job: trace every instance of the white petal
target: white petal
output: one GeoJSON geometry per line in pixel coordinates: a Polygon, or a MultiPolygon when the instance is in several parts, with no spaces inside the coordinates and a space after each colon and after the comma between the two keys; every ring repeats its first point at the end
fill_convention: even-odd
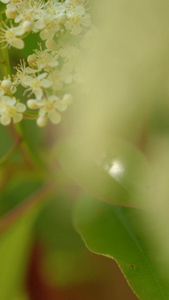
{"type": "Polygon", "coordinates": [[[57,111],[53,110],[49,112],[48,115],[49,118],[52,123],[56,124],[60,123],[61,119],[61,116],[57,111]]]}
{"type": "Polygon", "coordinates": [[[67,105],[63,104],[65,103],[59,102],[61,103],[56,103],[55,106],[55,108],[59,110],[61,112],[65,111],[67,109],[67,105]]]}
{"type": "Polygon", "coordinates": [[[5,126],[10,124],[11,122],[11,118],[9,116],[5,116],[5,115],[1,117],[0,120],[1,124],[5,126]]]}
{"type": "Polygon", "coordinates": [[[49,88],[52,84],[52,82],[46,79],[43,79],[41,82],[41,86],[45,88],[49,88]]]}
{"type": "Polygon", "coordinates": [[[29,85],[33,79],[31,76],[26,75],[23,79],[22,82],[22,83],[25,87],[28,86],[29,86],[29,85]]]}
{"type": "Polygon", "coordinates": [[[26,108],[25,104],[21,103],[17,103],[16,106],[16,111],[20,113],[25,111],[26,109],[26,108]]]}
{"type": "Polygon", "coordinates": [[[46,109],[45,108],[41,108],[39,111],[39,115],[40,117],[45,116],[46,112],[46,109]]]}
{"type": "Polygon", "coordinates": [[[48,101],[52,102],[55,101],[59,101],[61,99],[55,95],[51,95],[50,97],[49,95],[48,101]]]}
{"type": "Polygon", "coordinates": [[[29,99],[27,102],[27,104],[28,108],[33,109],[37,109],[38,107],[38,106],[35,99],[29,99]]]}
{"type": "Polygon", "coordinates": [[[1,0],[2,3],[6,4],[10,2],[10,0],[1,0]]]}
{"type": "Polygon", "coordinates": [[[20,27],[16,27],[14,28],[15,32],[16,35],[19,36],[23,35],[25,33],[25,29],[24,31],[23,27],[19,26],[20,27]]]}
{"type": "Polygon", "coordinates": [[[44,24],[43,19],[42,20],[38,20],[35,24],[35,28],[39,30],[43,29],[44,28],[44,24]]]}
{"type": "MultiPolygon", "coordinates": [[[[44,30],[40,32],[40,38],[43,40],[47,40],[49,37],[49,32],[46,30],[44,30]]],[[[51,36],[50,38],[52,38],[51,36]]]]}
{"type": "Polygon", "coordinates": [[[14,123],[18,123],[19,122],[23,119],[23,115],[21,113],[17,113],[12,116],[13,118],[14,123]]]}
{"type": "Polygon", "coordinates": [[[43,94],[43,93],[42,89],[38,88],[39,89],[34,89],[33,91],[38,101],[39,100],[42,98],[43,94]]]}
{"type": "Polygon", "coordinates": [[[18,38],[15,38],[11,41],[11,45],[16,48],[19,49],[23,49],[24,48],[24,44],[23,40],[22,40],[18,38]]]}
{"type": "Polygon", "coordinates": [[[23,16],[21,13],[20,15],[19,15],[15,18],[15,22],[18,23],[22,20],[23,16]]]}
{"type": "Polygon", "coordinates": [[[45,43],[46,47],[49,49],[53,50],[57,50],[57,46],[56,42],[52,39],[48,39],[45,43]]]}
{"type": "Polygon", "coordinates": [[[45,127],[47,123],[47,118],[45,117],[39,117],[36,122],[39,127],[45,127]]]}
{"type": "Polygon", "coordinates": [[[10,98],[9,96],[7,100],[6,98],[6,103],[12,106],[14,106],[16,102],[16,99],[14,98],[10,98]]]}
{"type": "Polygon", "coordinates": [[[45,76],[46,78],[47,73],[43,73],[38,76],[37,77],[38,80],[40,80],[44,78],[45,76]]]}

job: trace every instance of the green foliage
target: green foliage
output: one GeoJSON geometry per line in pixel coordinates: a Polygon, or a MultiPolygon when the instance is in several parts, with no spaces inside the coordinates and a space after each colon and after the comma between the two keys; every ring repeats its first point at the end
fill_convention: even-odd
{"type": "Polygon", "coordinates": [[[148,247],[148,236],[143,228],[145,219],[149,213],[130,208],[118,207],[104,203],[95,199],[88,194],[84,194],[79,200],[76,205],[74,219],[75,225],[85,242],[88,248],[94,252],[115,259],[118,263],[129,283],[141,300],[147,300],[151,299],[155,300],[164,299],[169,299],[169,295],[168,278],[163,276],[159,268],[159,260],[153,260],[153,250],[148,247]]]}
{"type": "Polygon", "coordinates": [[[7,300],[11,300],[15,298],[20,292],[23,288],[25,273],[27,265],[29,251],[31,246],[32,232],[32,226],[37,215],[37,210],[29,212],[28,213],[6,230],[0,234],[0,263],[1,267],[0,278],[0,299],[7,300]]]}

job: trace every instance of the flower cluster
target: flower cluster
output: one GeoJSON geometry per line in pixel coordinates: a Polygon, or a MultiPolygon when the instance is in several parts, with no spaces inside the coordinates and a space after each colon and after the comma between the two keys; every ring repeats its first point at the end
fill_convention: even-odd
{"type": "Polygon", "coordinates": [[[59,123],[61,119],[61,113],[66,110],[68,106],[72,101],[72,96],[69,92],[65,92],[74,81],[78,82],[77,69],[78,62],[82,55],[81,50],[82,41],[90,30],[91,26],[90,16],[87,11],[87,4],[85,0],[67,0],[63,1],[55,0],[42,1],[38,0],[1,0],[0,2],[6,4],[5,9],[6,21],[1,23],[0,32],[0,41],[3,47],[14,47],[21,50],[25,46],[24,39],[28,35],[33,33],[35,34],[39,33],[41,44],[27,58],[27,63],[22,59],[16,68],[16,74],[2,80],[0,88],[0,123],[7,126],[11,121],[18,122],[23,118],[23,112],[29,110],[35,110],[37,114],[37,125],[41,127],[45,126],[49,120],[55,124],[59,123]],[[28,96],[25,104],[18,100],[14,95],[20,85],[25,89],[24,94],[28,96]]]}
{"type": "Polygon", "coordinates": [[[1,98],[0,105],[0,121],[2,125],[8,125],[10,124],[12,119],[13,119],[13,122],[16,123],[21,121],[23,117],[22,113],[26,110],[26,106],[22,103],[19,102],[13,95],[14,92],[15,94],[16,89],[14,85],[12,84],[11,79],[9,76],[8,78],[1,81],[0,88],[0,100],[1,98]]]}

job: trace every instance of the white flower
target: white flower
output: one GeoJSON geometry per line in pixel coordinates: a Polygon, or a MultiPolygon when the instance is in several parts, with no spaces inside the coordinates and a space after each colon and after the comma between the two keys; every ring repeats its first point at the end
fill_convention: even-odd
{"type": "Polygon", "coordinates": [[[23,49],[24,47],[24,43],[22,39],[20,38],[18,38],[18,36],[22,36],[24,34],[24,30],[20,27],[13,27],[9,28],[9,27],[5,25],[5,28],[0,28],[1,35],[0,36],[0,42],[5,42],[6,44],[6,46],[12,46],[19,49],[23,49]]]}
{"type": "Polygon", "coordinates": [[[49,13],[45,11],[44,11],[39,19],[35,24],[35,32],[41,31],[40,34],[40,38],[43,40],[52,39],[57,31],[59,31],[60,27],[59,23],[55,17],[49,13]]]}
{"type": "Polygon", "coordinates": [[[60,100],[57,96],[50,96],[47,98],[43,98],[41,102],[39,101],[40,110],[39,111],[39,116],[40,118],[45,117],[49,119],[53,124],[57,124],[60,123],[61,119],[61,115],[58,111],[58,104],[60,100]]]}
{"type": "Polygon", "coordinates": [[[1,91],[3,91],[3,95],[6,94],[14,94],[17,90],[15,84],[14,86],[14,82],[12,82],[12,80],[10,76],[6,77],[8,78],[4,77],[4,78],[0,83],[0,96],[2,95],[1,91]]]}
{"type": "Polygon", "coordinates": [[[40,46],[40,50],[35,50],[35,53],[32,55],[28,56],[28,62],[30,66],[38,69],[38,71],[41,71],[43,69],[46,71],[48,71],[55,67],[57,67],[59,63],[58,62],[58,56],[57,52],[51,51],[49,49],[45,49],[44,52],[40,46]]]}
{"type": "Polygon", "coordinates": [[[65,28],[66,26],[67,30],[70,30],[72,34],[76,35],[81,33],[85,27],[86,28],[89,27],[91,23],[90,17],[86,12],[86,10],[83,1],[79,1],[69,0],[67,1],[65,1],[66,10],[67,20],[65,23],[65,28]]]}
{"type": "Polygon", "coordinates": [[[43,8],[48,4],[43,1],[22,1],[17,7],[17,12],[18,14],[16,18],[15,17],[15,22],[18,23],[28,21],[32,23],[33,25],[39,18],[40,20],[41,16],[43,9],[43,8]]]}
{"type": "Polygon", "coordinates": [[[48,2],[49,6],[48,10],[51,15],[53,15],[59,24],[64,24],[67,18],[66,17],[66,12],[65,3],[60,2],[53,0],[51,0],[48,2]]]}
{"type": "Polygon", "coordinates": [[[49,96],[45,98],[39,99],[41,100],[36,99],[32,99],[28,100],[27,104],[29,108],[34,109],[38,109],[39,107],[39,117],[37,120],[37,122],[38,126],[42,127],[46,125],[48,118],[53,124],[57,124],[60,123],[61,119],[61,115],[60,112],[64,112],[70,104],[72,101],[72,96],[69,94],[65,94],[62,99],[61,99],[55,95],[49,96]]]}
{"type": "Polygon", "coordinates": [[[32,74],[36,72],[37,71],[31,68],[26,66],[26,64],[24,60],[20,60],[20,65],[19,63],[17,67],[15,67],[15,68],[17,72],[16,73],[14,76],[14,80],[13,84],[15,85],[19,85],[20,83],[23,87],[27,87],[27,81],[26,84],[24,84],[25,80],[25,78],[28,74],[32,74]]]}
{"type": "Polygon", "coordinates": [[[21,121],[23,117],[23,114],[21,114],[25,111],[26,107],[23,103],[21,103],[17,102],[15,97],[12,98],[8,96],[3,96],[0,101],[0,121],[2,125],[10,125],[12,118],[14,123],[17,123],[21,121]]]}
{"type": "Polygon", "coordinates": [[[47,73],[44,73],[37,76],[38,77],[33,77],[29,75],[25,76],[22,82],[24,86],[28,86],[29,88],[28,87],[27,91],[31,91],[31,95],[33,92],[38,100],[42,98],[43,94],[43,89],[49,88],[52,84],[53,83],[49,80],[44,78],[47,76],[47,73]]]}

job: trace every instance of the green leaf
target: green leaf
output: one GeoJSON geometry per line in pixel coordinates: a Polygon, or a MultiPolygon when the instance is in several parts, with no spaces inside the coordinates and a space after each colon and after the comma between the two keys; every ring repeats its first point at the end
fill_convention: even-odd
{"type": "MultiPolygon", "coordinates": [[[[22,174],[15,174],[15,176],[12,180],[8,182],[7,188],[1,192],[0,197],[0,216],[2,216],[11,210],[24,201],[24,200],[30,196],[43,185],[43,181],[37,177],[34,177],[32,174],[27,174],[20,173],[22,174]]],[[[36,172],[35,175],[36,176],[36,172]]]]}
{"type": "Polygon", "coordinates": [[[43,204],[39,203],[37,206],[36,199],[32,200],[33,196],[38,198],[39,200],[42,183],[41,181],[33,177],[25,176],[23,173],[22,176],[15,176],[12,181],[10,181],[7,188],[1,193],[0,202],[0,216],[1,214],[0,223],[0,299],[9,300],[17,299],[18,295],[23,291],[24,285],[25,271],[27,266],[30,248],[32,246],[33,228],[34,222],[43,204]],[[40,194],[36,194],[38,190],[40,194]]]}
{"type": "Polygon", "coordinates": [[[85,194],[80,198],[75,207],[74,220],[75,226],[81,235],[89,249],[94,252],[116,260],[130,285],[139,297],[143,300],[156,300],[169,299],[169,288],[167,274],[164,274],[160,268],[159,261],[154,259],[155,249],[150,248],[148,241],[144,228],[145,216],[147,219],[147,212],[140,211],[132,208],[118,207],[96,200],[92,196],[85,194]]]}
{"type": "Polygon", "coordinates": [[[116,140],[111,139],[101,144],[93,143],[93,148],[89,147],[85,139],[81,141],[73,139],[69,139],[61,142],[57,147],[57,156],[64,170],[83,188],[99,199],[111,203],[118,205],[140,207],[145,205],[143,196],[145,189],[145,176],[149,168],[147,161],[141,152],[134,146],[126,141],[116,140]]]}
{"type": "Polygon", "coordinates": [[[31,240],[32,226],[34,222],[35,218],[37,214],[37,209],[32,211],[25,215],[8,229],[0,234],[0,299],[7,300],[11,300],[15,298],[23,287],[23,282],[25,273],[25,269],[27,265],[29,251],[31,244],[31,240]]]}

